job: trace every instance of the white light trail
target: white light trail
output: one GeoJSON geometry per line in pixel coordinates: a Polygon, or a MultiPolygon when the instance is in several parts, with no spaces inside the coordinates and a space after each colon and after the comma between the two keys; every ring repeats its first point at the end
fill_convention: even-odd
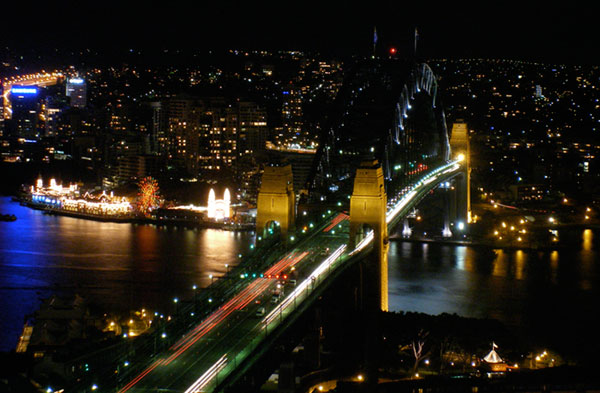
{"type": "Polygon", "coordinates": [[[215,363],[197,380],[184,392],[187,393],[195,393],[202,392],[203,390],[212,380],[227,364],[227,359],[226,355],[224,355],[215,363]]]}
{"type": "Polygon", "coordinates": [[[338,257],[342,255],[347,246],[344,244],[339,247],[326,259],[312,272],[308,278],[303,281],[281,302],[279,306],[274,309],[265,317],[264,322],[265,326],[272,322],[288,305],[294,301],[294,299],[301,295],[305,289],[326,272],[330,265],[336,261],[338,257]]]}

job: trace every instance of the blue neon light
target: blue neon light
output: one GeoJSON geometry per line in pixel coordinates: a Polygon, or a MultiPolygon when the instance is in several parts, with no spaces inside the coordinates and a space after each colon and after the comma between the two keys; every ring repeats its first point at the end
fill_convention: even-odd
{"type": "Polygon", "coordinates": [[[84,82],[84,80],[80,78],[73,78],[69,80],[69,83],[74,84],[83,84],[84,82]]]}
{"type": "Polygon", "coordinates": [[[38,89],[34,87],[15,87],[11,88],[11,93],[14,94],[36,94],[38,93],[38,89]]]}

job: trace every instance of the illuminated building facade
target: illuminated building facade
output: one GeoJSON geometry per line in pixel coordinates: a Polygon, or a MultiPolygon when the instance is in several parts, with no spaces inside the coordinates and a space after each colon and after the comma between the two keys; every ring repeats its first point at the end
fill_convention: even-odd
{"type": "Polygon", "coordinates": [[[12,110],[11,132],[15,137],[29,139],[37,139],[40,135],[38,128],[40,111],[42,106],[39,87],[33,86],[12,86],[10,93],[10,99],[12,110]]]}
{"type": "MultiPolygon", "coordinates": [[[[241,155],[259,153],[264,152],[268,130],[266,111],[253,102],[236,102],[230,105],[222,98],[198,99],[186,97],[178,97],[161,104],[159,117],[167,114],[166,152],[169,162],[186,170],[190,175],[195,175],[201,170],[214,171],[233,166],[241,155]]],[[[157,131],[160,127],[161,119],[156,118],[157,131]]],[[[157,137],[157,142],[160,147],[161,141],[157,137]]]]}
{"type": "Polygon", "coordinates": [[[230,208],[230,198],[231,200],[229,189],[225,188],[223,199],[217,201],[214,189],[211,188],[209,192],[208,204],[207,209],[207,217],[216,220],[220,220],[231,217],[230,208]]]}
{"type": "Polygon", "coordinates": [[[302,118],[303,114],[302,109],[302,90],[292,85],[287,85],[282,91],[282,109],[281,109],[283,129],[283,138],[287,144],[297,141],[302,132],[303,122],[302,118]]]}
{"type": "Polygon", "coordinates": [[[231,166],[236,159],[238,152],[237,140],[238,132],[238,121],[239,117],[237,112],[234,108],[226,106],[212,108],[211,112],[212,116],[212,126],[209,139],[210,153],[211,161],[215,164],[211,165],[207,169],[217,170],[231,166]]]}
{"type": "Polygon", "coordinates": [[[84,80],[80,78],[71,78],[67,81],[66,88],[66,96],[70,97],[70,101],[71,107],[78,108],[85,108],[87,101],[87,89],[86,84],[84,80]]]}
{"type": "Polygon", "coordinates": [[[223,199],[216,199],[216,193],[212,187],[209,191],[207,206],[197,206],[192,204],[188,205],[182,205],[169,208],[168,210],[175,211],[188,211],[202,214],[212,221],[221,221],[226,220],[232,217],[231,210],[231,197],[229,189],[226,188],[223,195],[223,199]]]}
{"type": "Polygon", "coordinates": [[[239,102],[239,148],[240,154],[250,154],[263,153],[265,150],[265,146],[268,132],[266,111],[253,102],[239,102]]]}
{"type": "MultiPolygon", "coordinates": [[[[4,100],[2,100],[4,99],[0,100],[0,137],[4,136],[4,100]]],[[[0,85],[0,96],[4,96],[4,86],[1,82],[0,85]]]]}
{"type": "Polygon", "coordinates": [[[167,118],[163,106],[161,102],[151,102],[150,106],[152,110],[151,137],[150,135],[151,152],[161,155],[166,155],[168,143],[167,132],[166,133],[167,126],[166,122],[167,118]]]}
{"type": "Polygon", "coordinates": [[[103,191],[100,195],[94,196],[86,192],[82,197],[79,189],[76,184],[70,184],[68,188],[58,184],[54,178],[51,179],[48,187],[44,186],[42,178],[38,178],[35,186],[31,186],[30,191],[31,202],[43,206],[75,213],[106,216],[124,216],[132,213],[132,206],[127,198],[115,196],[111,191],[110,195],[103,191]]]}

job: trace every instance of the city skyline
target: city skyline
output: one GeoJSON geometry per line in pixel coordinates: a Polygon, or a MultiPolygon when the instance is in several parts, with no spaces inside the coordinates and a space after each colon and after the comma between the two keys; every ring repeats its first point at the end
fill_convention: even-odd
{"type": "Polygon", "coordinates": [[[368,55],[372,49],[373,31],[377,27],[378,44],[382,53],[392,46],[398,48],[398,56],[411,57],[414,45],[414,29],[418,30],[418,55],[427,58],[507,58],[562,63],[598,64],[600,58],[595,54],[599,36],[594,32],[593,8],[582,9],[577,3],[551,7],[540,4],[510,2],[479,9],[463,4],[442,5],[408,4],[388,1],[371,3],[346,5],[337,2],[324,4],[309,2],[296,5],[269,3],[253,4],[230,2],[192,7],[181,2],[151,6],[136,2],[123,5],[113,2],[78,4],[71,2],[61,8],[40,4],[35,15],[30,15],[22,5],[11,4],[7,6],[11,18],[7,18],[2,45],[13,49],[60,48],[76,49],[89,48],[110,52],[114,49],[131,47],[136,49],[181,48],[204,50],[221,48],[311,50],[334,55],[368,55]]]}
{"type": "Polygon", "coordinates": [[[597,355],[595,320],[599,317],[600,183],[600,75],[592,10],[573,5],[495,4],[477,8],[454,4],[382,2],[351,4],[221,2],[208,4],[108,2],[5,6],[5,28],[0,38],[0,221],[0,359],[4,360],[0,378],[6,386],[28,386],[18,392],[140,392],[162,390],[185,393],[218,391],[347,392],[375,391],[381,376],[398,380],[397,387],[449,388],[455,382],[486,391],[486,384],[509,391],[539,379],[539,390],[596,387],[595,376],[584,373],[597,355]]]}

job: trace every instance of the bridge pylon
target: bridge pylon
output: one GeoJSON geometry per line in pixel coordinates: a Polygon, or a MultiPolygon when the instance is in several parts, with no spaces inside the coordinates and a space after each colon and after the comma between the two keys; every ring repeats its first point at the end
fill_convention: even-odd
{"type": "Polygon", "coordinates": [[[452,153],[455,159],[462,159],[461,163],[463,170],[461,174],[455,178],[455,191],[451,203],[452,218],[450,219],[455,222],[455,227],[462,231],[471,220],[470,185],[470,174],[471,170],[470,163],[470,150],[469,135],[467,124],[460,120],[452,125],[450,144],[452,153]]]}
{"type": "Polygon", "coordinates": [[[389,243],[386,218],[387,204],[387,196],[385,191],[383,171],[377,160],[362,162],[356,173],[353,192],[350,202],[350,247],[354,248],[358,232],[365,224],[370,226],[374,232],[374,243],[376,256],[378,261],[377,276],[377,294],[379,306],[382,311],[388,311],[388,253],[389,243]]]}
{"type": "Polygon", "coordinates": [[[290,164],[278,167],[271,166],[265,167],[258,196],[257,206],[256,229],[257,235],[263,235],[267,226],[270,222],[277,222],[280,226],[281,236],[285,239],[288,231],[294,227],[295,221],[295,194],[293,188],[293,177],[292,168],[290,164]]]}

